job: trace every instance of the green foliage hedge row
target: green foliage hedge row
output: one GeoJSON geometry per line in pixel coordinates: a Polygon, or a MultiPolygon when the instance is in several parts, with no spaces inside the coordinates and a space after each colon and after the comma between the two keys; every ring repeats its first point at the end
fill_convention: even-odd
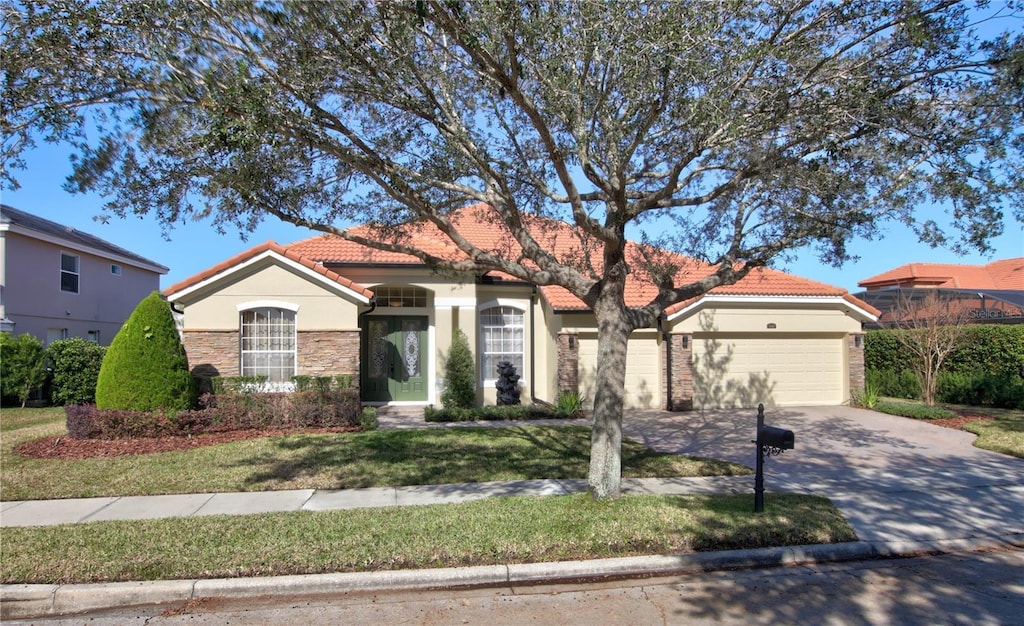
{"type": "Polygon", "coordinates": [[[931,407],[920,404],[904,404],[880,401],[875,403],[873,410],[884,413],[916,419],[944,419],[957,417],[956,413],[950,410],[939,407],[931,407]]]}
{"type": "Polygon", "coordinates": [[[95,402],[95,393],[99,374],[107,348],[77,337],[54,341],[47,349],[47,359],[52,369],[52,377],[50,387],[51,402],[56,405],[77,404],[91,404],[95,402]]]}
{"type": "Polygon", "coordinates": [[[490,406],[467,408],[452,408],[448,407],[438,408],[431,406],[425,408],[424,414],[426,422],[452,422],[475,421],[552,419],[562,419],[575,417],[575,415],[538,405],[508,405],[504,406],[490,406]]]}
{"type": "MultiPolygon", "coordinates": [[[[945,371],[971,374],[980,372],[1024,375],[1024,325],[973,325],[966,327],[963,346],[949,355],[944,366],[945,371]]],[[[889,370],[898,371],[908,369],[907,360],[908,356],[896,337],[905,331],[894,329],[870,330],[865,337],[865,367],[869,370],[889,370]]]]}
{"type": "Polygon", "coordinates": [[[372,425],[374,416],[363,413],[357,390],[351,389],[334,389],[284,393],[227,393],[218,395],[206,394],[201,401],[203,409],[173,412],[161,411],[138,411],[115,409],[102,410],[93,405],[66,405],[65,410],[69,437],[81,439],[113,439],[192,435],[240,430],[288,429],[330,427],[358,430],[372,425]]]}
{"type": "MultiPolygon", "coordinates": [[[[1024,325],[973,325],[966,328],[966,337],[961,348],[955,351],[948,357],[938,378],[937,401],[951,404],[989,405],[1006,408],[1024,408],[1024,325]]],[[[887,329],[868,331],[865,341],[866,384],[874,386],[881,396],[915,399],[920,399],[920,383],[910,369],[909,357],[898,341],[898,334],[905,331],[887,329]]]]}

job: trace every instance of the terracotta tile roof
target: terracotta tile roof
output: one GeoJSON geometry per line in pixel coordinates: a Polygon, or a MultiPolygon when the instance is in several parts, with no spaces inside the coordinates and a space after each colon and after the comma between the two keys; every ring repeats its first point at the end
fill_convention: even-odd
{"type": "MultiPolygon", "coordinates": [[[[714,289],[711,293],[758,296],[793,296],[842,297],[869,312],[876,312],[874,308],[848,294],[844,289],[769,269],[759,269],[735,284],[714,289]]],[[[360,245],[335,236],[320,235],[291,244],[287,249],[306,258],[337,265],[392,263],[420,265],[421,261],[410,255],[382,251],[360,245]]],[[[478,204],[460,209],[449,217],[462,236],[482,249],[515,259],[522,250],[497,215],[488,205],[478,204]]],[[[564,262],[582,258],[587,241],[581,238],[578,229],[565,223],[539,218],[528,218],[535,236],[542,245],[564,262]]],[[[466,258],[432,223],[412,225],[402,229],[402,242],[445,259],[466,258]]],[[[701,278],[712,272],[713,266],[679,255],[658,251],[664,258],[681,268],[676,276],[678,284],[701,278]]],[[[631,273],[626,286],[626,300],[632,306],[643,306],[657,294],[657,288],[641,275],[631,273]]],[[[587,310],[586,305],[564,288],[556,286],[541,286],[540,290],[555,310],[587,310]]],[[[628,243],[627,258],[637,258],[645,249],[638,244],[628,243]]],[[[374,232],[368,225],[352,229],[352,233],[367,234],[374,232]]],[[[502,272],[488,272],[491,276],[506,280],[517,280],[502,272]]],[[[673,311],[683,307],[682,303],[674,306],[673,311]]],[[[600,265],[600,251],[597,258],[595,265],[600,265]]]]}
{"type": "Polygon", "coordinates": [[[908,287],[936,287],[955,289],[1024,290],[1024,257],[996,261],[985,265],[976,265],[913,263],[901,266],[859,282],[858,285],[869,290],[895,286],[908,287]]]}
{"type": "Polygon", "coordinates": [[[373,296],[372,291],[301,255],[280,245],[273,241],[267,241],[240,253],[206,270],[166,288],[162,293],[166,296],[171,296],[188,288],[231,270],[237,266],[268,251],[273,252],[319,274],[325,278],[368,298],[373,296]]]}

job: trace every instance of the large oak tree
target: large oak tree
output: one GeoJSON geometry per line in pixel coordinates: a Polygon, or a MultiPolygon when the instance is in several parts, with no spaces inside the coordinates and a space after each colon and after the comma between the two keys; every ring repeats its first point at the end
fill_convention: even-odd
{"type": "Polygon", "coordinates": [[[75,143],[79,149],[69,188],[107,193],[111,215],[152,213],[168,225],[200,215],[225,228],[249,229],[267,215],[373,246],[412,254],[440,270],[502,271],[532,283],[562,285],[592,308],[598,319],[600,350],[589,488],[600,498],[619,492],[622,401],[627,340],[632,330],[653,325],[666,306],[730,283],[800,247],[815,246],[826,263],[843,263],[849,239],[876,236],[887,222],[903,222],[931,243],[984,250],[1008,209],[1022,220],[1024,55],[1019,3],[1002,2],[988,7],[950,0],[706,0],[659,2],[453,0],[312,2],[51,0],[4,5],[4,176],[11,185],[20,155],[37,139],[75,143]],[[514,256],[472,246],[446,218],[453,209],[474,202],[484,202],[523,252],[514,256]],[[457,262],[409,247],[394,226],[413,220],[432,221],[465,255],[457,262]],[[585,245],[577,258],[556,258],[544,244],[535,215],[571,222],[585,245]],[[671,257],[628,258],[627,227],[635,238],[709,262],[715,271],[692,280],[671,257]],[[623,289],[628,272],[658,287],[657,296],[641,308],[626,307],[623,289]],[[345,229],[358,221],[378,224],[371,238],[345,229]]]}

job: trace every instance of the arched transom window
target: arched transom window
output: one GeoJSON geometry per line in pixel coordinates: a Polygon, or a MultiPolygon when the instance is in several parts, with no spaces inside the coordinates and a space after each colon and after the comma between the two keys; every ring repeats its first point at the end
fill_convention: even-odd
{"type": "Polygon", "coordinates": [[[516,368],[517,373],[523,375],[524,349],[524,311],[508,306],[495,306],[480,311],[480,318],[482,353],[482,375],[484,379],[492,380],[497,378],[497,364],[503,361],[510,361],[516,368]]]}
{"type": "Polygon", "coordinates": [[[267,307],[240,311],[241,363],[241,376],[266,376],[269,382],[290,382],[296,371],[296,335],[295,312],[284,309],[267,307]]]}

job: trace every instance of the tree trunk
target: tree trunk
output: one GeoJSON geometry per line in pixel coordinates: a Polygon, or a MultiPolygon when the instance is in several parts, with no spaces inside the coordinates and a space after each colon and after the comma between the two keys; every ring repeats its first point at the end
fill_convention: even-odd
{"type": "Polygon", "coordinates": [[[598,360],[596,373],[591,453],[588,481],[588,490],[595,499],[618,498],[621,490],[621,457],[623,402],[627,343],[632,329],[627,321],[626,310],[622,300],[611,293],[603,292],[595,309],[598,327],[598,360]]]}

